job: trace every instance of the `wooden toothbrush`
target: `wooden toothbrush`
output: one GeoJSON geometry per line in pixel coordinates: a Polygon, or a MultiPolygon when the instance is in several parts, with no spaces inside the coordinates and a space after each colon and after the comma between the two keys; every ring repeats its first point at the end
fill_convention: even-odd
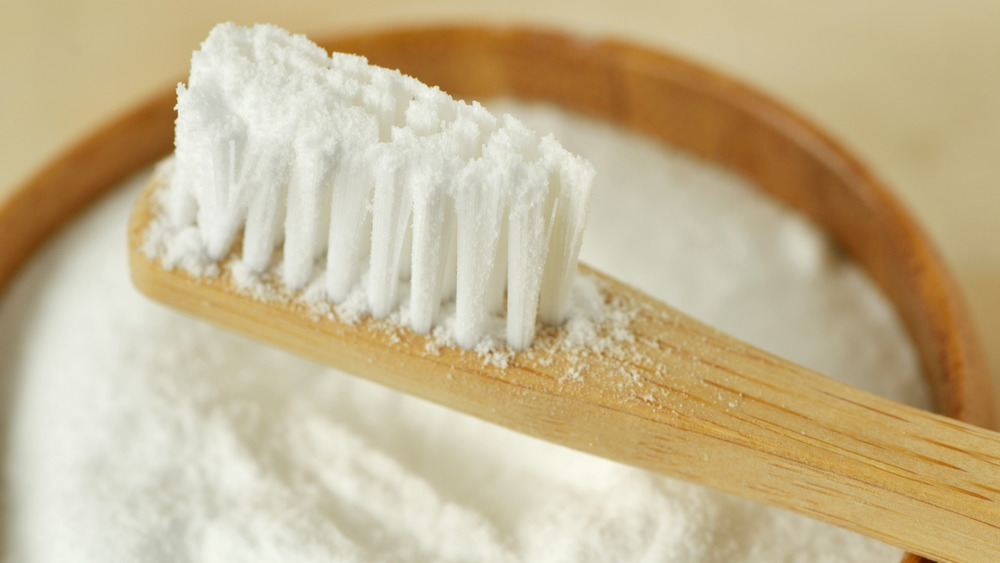
{"type": "MultiPolygon", "coordinates": [[[[212,122],[221,132],[204,146],[212,163],[199,173],[173,172],[226,189],[197,191],[180,205],[167,175],[157,175],[137,202],[129,227],[130,266],[135,285],[152,299],[354,374],[549,441],[805,514],[941,561],[965,562],[993,560],[1000,548],[1000,435],[951,419],[885,400],[805,369],[733,339],[605,275],[582,266],[579,275],[594,279],[604,303],[628,314],[628,337],[603,346],[574,346],[566,328],[546,327],[532,343],[534,309],[529,330],[517,330],[499,359],[457,345],[442,344],[433,333],[422,334],[394,321],[369,317],[351,322],[316,311],[297,299],[299,288],[262,278],[272,288],[271,297],[250,296],[227,267],[217,275],[195,275],[163,265],[162,258],[146,250],[149,229],[163,217],[167,200],[184,209],[198,199],[198,230],[206,235],[211,257],[224,266],[241,246],[246,261],[249,229],[240,236],[241,222],[254,213],[245,192],[275,156],[252,148],[261,135],[235,120],[212,122]]],[[[388,127],[371,133],[378,143],[394,142],[424,116],[407,113],[407,96],[373,100],[346,86],[348,93],[383,111],[388,127]]],[[[552,234],[570,201],[564,192],[561,206],[539,199],[547,249],[575,264],[574,228],[567,228],[561,238],[552,234]]],[[[547,275],[546,265],[534,273],[527,297],[507,281],[507,303],[539,303],[538,286],[547,275]]],[[[314,244],[311,233],[293,235],[287,227],[284,264],[293,253],[310,268],[315,252],[287,242],[292,235],[314,244]]],[[[528,162],[542,161],[529,141],[507,141],[502,145],[528,162]]],[[[454,213],[513,210],[520,193],[503,205],[456,208],[454,213]]],[[[270,250],[276,239],[273,225],[262,235],[255,230],[254,248],[270,250]]],[[[392,213],[396,236],[387,239],[402,241],[408,215],[392,213]]],[[[389,254],[390,273],[377,279],[397,280],[398,245],[389,254]]],[[[372,300],[392,309],[394,287],[372,300]]],[[[295,204],[308,211],[328,203],[320,192],[315,201],[295,204]]],[[[490,300],[475,299],[457,305],[459,315],[490,300]]],[[[347,74],[363,72],[354,59],[343,59],[347,74]]],[[[446,104],[431,112],[443,122],[449,110],[446,104]]],[[[331,145],[326,156],[340,158],[339,145],[331,145]]],[[[293,190],[290,186],[286,213],[293,213],[293,190]]],[[[311,149],[326,138],[319,134],[307,144],[311,149]]],[[[429,191],[433,197],[455,197],[454,193],[429,191]]],[[[261,268],[273,259],[269,254],[257,259],[261,268]]],[[[380,230],[378,212],[374,212],[372,231],[380,230]]],[[[279,208],[262,206],[265,219],[279,208]]],[[[517,265],[506,272],[509,280],[519,274],[517,265]]],[[[531,247],[511,243],[505,252],[531,247]]],[[[433,121],[426,135],[439,134],[433,121]]],[[[244,105],[257,112],[261,102],[244,105]]],[[[187,123],[182,109],[178,127],[187,123]]],[[[553,175],[540,185],[553,186],[553,175]]],[[[446,270],[439,255],[437,269],[446,270]]]]}

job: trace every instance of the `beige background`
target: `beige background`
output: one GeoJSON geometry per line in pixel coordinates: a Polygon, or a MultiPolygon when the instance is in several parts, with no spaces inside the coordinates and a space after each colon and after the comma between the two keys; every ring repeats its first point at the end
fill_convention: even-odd
{"type": "Polygon", "coordinates": [[[231,4],[210,0],[5,0],[0,9],[0,199],[74,141],[152,92],[157,92],[185,74],[189,55],[216,21],[272,22],[295,31],[314,34],[434,21],[485,21],[530,23],[591,34],[623,37],[671,50],[738,77],[780,98],[833,133],[894,187],[938,243],[963,286],[982,333],[1000,390],[1000,227],[994,217],[1000,208],[1000,2],[989,0],[844,0],[825,2],[794,0],[661,0],[569,1],[511,0],[483,3],[464,1],[345,0],[269,2],[250,0],[231,4]]]}

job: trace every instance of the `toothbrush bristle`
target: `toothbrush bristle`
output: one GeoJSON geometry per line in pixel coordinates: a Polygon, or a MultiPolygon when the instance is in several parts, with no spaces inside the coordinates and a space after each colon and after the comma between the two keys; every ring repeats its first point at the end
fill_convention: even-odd
{"type": "Polygon", "coordinates": [[[337,303],[362,288],[371,316],[383,318],[405,306],[405,318],[414,332],[427,333],[439,322],[442,303],[455,300],[454,337],[461,347],[474,347],[484,336],[491,318],[505,318],[507,343],[518,350],[531,345],[537,317],[547,324],[560,324],[566,316],[594,172],[588,162],[567,152],[550,136],[541,138],[510,115],[497,119],[476,103],[468,104],[395,71],[371,65],[362,57],[338,53],[328,56],[317,45],[268,24],[247,28],[225,23],[215,28],[193,57],[189,83],[178,87],[175,166],[165,211],[175,226],[197,225],[208,257],[222,261],[242,234],[242,261],[256,273],[277,266],[282,282],[291,289],[301,289],[321,273],[327,297],[337,303]],[[272,264],[280,246],[280,263],[272,264]]]}

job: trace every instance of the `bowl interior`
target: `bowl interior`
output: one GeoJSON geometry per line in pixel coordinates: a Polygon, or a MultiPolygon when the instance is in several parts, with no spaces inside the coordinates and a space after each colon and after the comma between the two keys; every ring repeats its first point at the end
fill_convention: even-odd
{"type": "MultiPolygon", "coordinates": [[[[511,97],[548,102],[629,128],[728,167],[792,207],[801,210],[822,226],[863,266],[897,308],[917,346],[941,413],[987,427],[992,424],[992,407],[983,357],[956,287],[930,243],[903,208],[865,167],[817,128],[774,101],[737,82],[671,56],[615,41],[590,41],[538,30],[451,27],[383,32],[331,39],[320,43],[328,49],[365,54],[375,64],[396,68],[461,98],[511,97]]],[[[172,150],[174,93],[172,87],[93,135],[40,172],[0,207],[0,232],[11,234],[0,240],[0,290],[43,239],[89,202],[130,174],[172,150]]]]}

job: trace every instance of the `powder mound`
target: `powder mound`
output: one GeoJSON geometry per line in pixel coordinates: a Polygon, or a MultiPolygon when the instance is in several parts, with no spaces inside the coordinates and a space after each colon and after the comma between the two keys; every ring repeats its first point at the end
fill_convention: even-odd
{"type": "Polygon", "coordinates": [[[174,237],[163,262],[197,273],[193,263],[225,259],[240,236],[243,267],[259,275],[279,260],[281,282],[293,290],[307,286],[322,260],[324,298],[344,303],[360,286],[368,314],[384,319],[400,307],[400,282],[408,282],[408,326],[421,334],[432,330],[442,304],[455,301],[454,337],[459,345],[471,349],[486,336],[491,316],[504,318],[506,343],[520,350],[532,343],[537,318],[549,325],[566,321],[594,174],[590,163],[566,151],[552,136],[541,137],[508,114],[498,118],[478,104],[460,101],[397,71],[371,65],[361,56],[327,52],[303,37],[266,24],[247,28],[229,23],[218,25],[192,57],[189,83],[178,85],[175,170],[163,205],[174,237]]]}

